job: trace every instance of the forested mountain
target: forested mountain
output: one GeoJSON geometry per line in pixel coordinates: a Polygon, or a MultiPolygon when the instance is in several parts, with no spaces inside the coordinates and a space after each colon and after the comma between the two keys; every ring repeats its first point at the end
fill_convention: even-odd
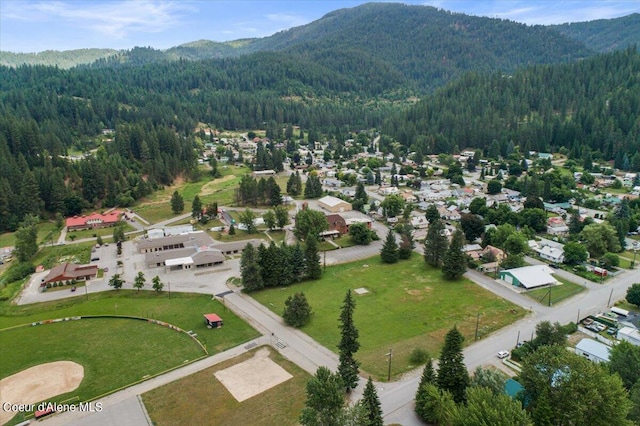
{"type": "MultiPolygon", "coordinates": [[[[509,21],[453,13],[426,6],[411,6],[400,4],[371,3],[352,8],[334,11],[309,24],[286,30],[265,38],[240,40],[224,43],[201,41],[186,44],[163,51],[147,48],[136,48],[111,55],[107,61],[100,59],[100,65],[141,64],[182,58],[191,60],[230,57],[268,51],[284,52],[298,59],[305,58],[338,69],[351,72],[361,71],[362,67],[356,67],[359,62],[366,60],[381,63],[403,75],[409,85],[429,90],[468,70],[483,71],[498,69],[511,71],[522,65],[560,62],[582,58],[592,54],[583,44],[542,26],[533,27],[509,21]]],[[[45,64],[52,65],[50,60],[45,64]]]]}
{"type": "Polygon", "coordinates": [[[624,49],[627,47],[635,45],[640,46],[640,14],[635,13],[627,16],[615,19],[604,19],[587,22],[571,23],[567,23],[560,25],[553,25],[548,27],[585,44],[588,48],[598,52],[606,52],[624,49]]]}
{"type": "MultiPolygon", "coordinates": [[[[591,53],[580,44],[543,27],[529,27],[512,22],[454,14],[432,8],[394,4],[371,4],[331,13],[317,22],[258,40],[247,40],[221,45],[202,41],[171,51],[172,58],[185,51],[195,58],[199,49],[222,56],[232,49],[264,50],[234,58],[192,60],[167,58],[169,53],[143,47],[98,60],[94,65],[68,69],[40,66],[0,67],[0,230],[14,230],[26,213],[75,215],[84,209],[130,205],[157,187],[170,184],[177,176],[195,177],[197,173],[195,128],[201,123],[224,129],[281,129],[297,125],[316,141],[320,132],[340,146],[348,131],[384,126],[384,131],[404,146],[404,150],[419,149],[423,154],[456,151],[457,147],[478,147],[490,154],[508,153],[516,144],[525,150],[565,150],[577,159],[593,151],[593,156],[616,160],[620,168],[638,169],[639,63],[636,49],[565,64],[547,65],[543,63],[574,61],[591,53]],[[401,112],[412,98],[432,91],[459,74],[463,77],[427,97],[408,112],[401,112]],[[68,160],[66,154],[93,152],[78,160],[68,160]],[[114,134],[102,135],[103,129],[115,129],[114,134]],[[524,71],[515,69],[531,63],[524,71]]],[[[386,134],[381,147],[391,150],[386,134]]]]}
{"type": "Polygon", "coordinates": [[[97,49],[88,48],[63,51],[55,51],[49,50],[37,53],[15,53],[4,51],[0,51],[0,65],[13,67],[24,64],[29,65],[45,65],[56,66],[67,69],[80,64],[90,64],[100,59],[115,55],[119,51],[112,49],[97,49]]]}
{"type": "Polygon", "coordinates": [[[580,160],[587,157],[615,161],[615,167],[640,172],[640,79],[640,56],[636,47],[599,56],[571,64],[532,66],[512,74],[496,73],[485,75],[470,73],[423,99],[407,111],[385,121],[383,131],[395,138],[409,150],[419,150],[424,154],[450,153],[466,148],[479,148],[490,158],[507,155],[519,146],[521,152],[535,151],[544,152],[565,151],[572,158],[580,160]]]}

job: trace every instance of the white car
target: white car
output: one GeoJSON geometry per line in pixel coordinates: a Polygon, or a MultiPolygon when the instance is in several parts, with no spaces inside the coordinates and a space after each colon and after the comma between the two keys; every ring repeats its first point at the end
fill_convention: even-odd
{"type": "Polygon", "coordinates": [[[499,359],[503,359],[508,357],[509,356],[509,352],[504,350],[500,350],[497,355],[499,359]]]}

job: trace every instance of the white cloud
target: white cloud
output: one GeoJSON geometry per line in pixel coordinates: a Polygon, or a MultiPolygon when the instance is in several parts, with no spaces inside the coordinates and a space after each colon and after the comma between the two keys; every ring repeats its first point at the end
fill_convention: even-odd
{"type": "Polygon", "coordinates": [[[67,25],[92,31],[113,38],[123,38],[134,32],[151,33],[160,32],[180,24],[182,17],[187,13],[193,11],[193,7],[187,2],[140,0],[124,0],[112,2],[88,2],[42,1],[30,3],[16,2],[6,2],[11,4],[5,19],[10,19],[33,22],[62,21],[67,25]]]}

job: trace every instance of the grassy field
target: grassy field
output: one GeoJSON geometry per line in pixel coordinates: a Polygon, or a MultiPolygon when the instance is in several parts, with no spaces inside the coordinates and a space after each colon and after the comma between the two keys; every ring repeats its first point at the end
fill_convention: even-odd
{"type": "MultiPolygon", "coordinates": [[[[69,241],[71,235],[74,235],[76,239],[93,238],[100,236],[106,241],[111,241],[115,228],[116,227],[106,227],[108,228],[88,229],[84,230],[72,231],[68,232],[66,237],[69,241]]],[[[131,224],[127,222],[123,222],[124,226],[124,233],[136,230],[131,224]]]]}
{"type": "Polygon", "coordinates": [[[223,425],[299,425],[297,420],[304,405],[306,398],[304,390],[306,383],[310,376],[294,364],[269,349],[271,359],[291,374],[293,378],[245,401],[239,403],[214,376],[215,372],[239,363],[253,356],[255,350],[215,366],[143,394],[142,399],[154,424],[159,426],[166,425],[208,424],[223,425]]]}
{"type": "Polygon", "coordinates": [[[392,375],[396,376],[416,367],[409,362],[410,352],[417,348],[425,349],[434,357],[438,356],[445,334],[456,324],[469,344],[474,338],[477,314],[480,313],[479,336],[484,336],[521,318],[526,314],[524,310],[498,297],[465,279],[454,282],[443,281],[440,271],[426,266],[421,257],[415,254],[411,260],[391,265],[383,265],[377,257],[327,268],[321,280],[305,282],[288,287],[266,290],[251,295],[281,316],[287,296],[297,292],[304,292],[314,312],[311,322],[301,329],[328,348],[335,351],[340,338],[338,320],[342,303],[347,289],[366,288],[370,293],[354,296],[357,304],[354,316],[356,326],[359,330],[361,347],[355,357],[361,361],[362,370],[380,380],[386,380],[388,363],[385,355],[391,347],[393,351],[392,375]]]}
{"type": "MultiPolygon", "coordinates": [[[[55,244],[60,234],[60,230],[56,228],[55,223],[47,221],[42,221],[37,226],[38,240],[38,244],[44,244],[51,243],[52,238],[55,244]]],[[[0,234],[0,247],[11,247],[15,246],[15,233],[11,232],[9,233],[4,233],[0,234]]]]}
{"type": "Polygon", "coordinates": [[[6,377],[27,368],[43,363],[64,360],[75,361],[84,367],[84,378],[79,388],[71,393],[52,398],[56,401],[61,401],[76,395],[83,401],[122,387],[182,364],[186,360],[193,360],[203,356],[204,352],[189,336],[164,327],[130,319],[110,319],[90,319],[49,324],[32,327],[23,327],[0,331],[0,344],[4,347],[19,347],[20,350],[6,351],[0,359],[0,377],[6,377]]]}
{"type": "Polygon", "coordinates": [[[196,182],[179,182],[162,190],[155,192],[135,206],[134,211],[153,224],[174,217],[170,205],[170,200],[174,191],[178,191],[182,196],[185,202],[184,214],[190,212],[193,199],[198,195],[204,205],[214,201],[218,202],[219,206],[228,206],[233,204],[235,193],[242,176],[250,172],[246,166],[231,166],[220,169],[222,174],[221,178],[211,179],[210,175],[204,170],[200,180],[196,182]]]}
{"type": "Polygon", "coordinates": [[[8,304],[0,305],[0,329],[41,320],[86,315],[127,315],[158,319],[175,325],[185,330],[191,330],[198,334],[198,338],[211,353],[225,350],[259,335],[256,331],[208,295],[199,295],[180,293],[172,293],[170,298],[167,292],[160,294],[148,291],[139,292],[124,290],[91,294],[88,302],[83,294],[74,298],[31,305],[12,306],[8,304]],[[208,330],[204,322],[203,314],[214,312],[222,317],[225,323],[224,328],[217,330],[208,330]]]}
{"type": "Polygon", "coordinates": [[[582,286],[577,284],[563,279],[556,276],[555,278],[562,284],[555,286],[536,289],[524,293],[529,297],[539,303],[546,305],[549,303],[549,292],[551,289],[551,304],[553,305],[558,303],[565,299],[572,297],[575,295],[580,293],[586,289],[582,286]]]}

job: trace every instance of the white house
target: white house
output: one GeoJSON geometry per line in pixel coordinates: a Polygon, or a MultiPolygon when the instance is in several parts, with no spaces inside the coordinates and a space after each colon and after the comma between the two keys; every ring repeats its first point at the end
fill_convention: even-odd
{"type": "Polygon", "coordinates": [[[591,361],[596,363],[605,362],[609,361],[610,352],[611,348],[604,344],[592,339],[584,338],[576,345],[575,349],[575,353],[579,355],[583,356],[591,361]]]}

